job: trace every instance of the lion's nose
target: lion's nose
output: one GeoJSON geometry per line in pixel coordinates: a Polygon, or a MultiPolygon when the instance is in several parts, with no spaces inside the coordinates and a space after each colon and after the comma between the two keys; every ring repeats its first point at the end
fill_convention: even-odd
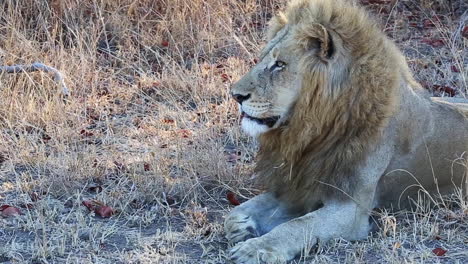
{"type": "Polygon", "coordinates": [[[240,104],[242,104],[242,102],[250,98],[251,95],[249,94],[245,95],[239,94],[232,94],[232,95],[234,99],[235,100],[240,104]]]}

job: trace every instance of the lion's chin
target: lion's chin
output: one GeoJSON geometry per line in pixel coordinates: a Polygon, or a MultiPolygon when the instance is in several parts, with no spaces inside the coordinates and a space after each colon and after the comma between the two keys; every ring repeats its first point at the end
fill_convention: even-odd
{"type": "Polygon", "coordinates": [[[267,125],[261,124],[255,121],[245,117],[243,117],[241,122],[241,126],[245,133],[253,137],[257,137],[262,134],[266,132],[271,129],[267,125]]]}

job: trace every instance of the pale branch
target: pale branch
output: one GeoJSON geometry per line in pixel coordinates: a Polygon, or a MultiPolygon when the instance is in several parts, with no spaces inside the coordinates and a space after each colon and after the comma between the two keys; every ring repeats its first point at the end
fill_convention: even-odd
{"type": "Polygon", "coordinates": [[[0,66],[0,73],[26,73],[38,71],[41,71],[54,74],[54,80],[59,86],[62,91],[63,95],[68,96],[70,95],[69,89],[67,87],[64,81],[63,75],[55,68],[50,66],[48,66],[42,63],[37,62],[30,65],[18,65],[4,66],[0,66]]]}

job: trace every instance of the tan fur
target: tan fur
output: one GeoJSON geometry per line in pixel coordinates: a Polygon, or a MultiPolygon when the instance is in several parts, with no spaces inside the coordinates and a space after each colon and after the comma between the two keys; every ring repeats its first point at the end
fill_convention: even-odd
{"type": "MultiPolygon", "coordinates": [[[[395,107],[396,95],[400,81],[399,73],[393,69],[401,68],[400,54],[374,24],[370,23],[365,12],[351,8],[347,5],[337,5],[333,9],[331,1],[315,1],[311,7],[310,1],[296,1],[291,4],[285,14],[287,24],[297,28],[294,38],[297,50],[303,55],[299,71],[304,76],[300,100],[296,102],[294,112],[287,126],[270,131],[260,137],[261,147],[256,170],[260,177],[260,182],[268,183],[268,188],[302,207],[306,206],[311,193],[318,195],[323,191],[334,191],[321,183],[329,184],[352,195],[354,188],[354,178],[356,163],[364,159],[395,107]],[[335,78],[336,65],[316,62],[316,54],[307,50],[308,42],[311,37],[322,37],[318,24],[338,34],[344,46],[339,48],[351,50],[349,65],[343,65],[350,73],[335,78]],[[327,94],[326,87],[336,87],[333,95],[327,94]],[[390,55],[383,62],[381,53],[390,55]]],[[[270,32],[278,32],[284,24],[284,17],[281,24],[275,21],[270,32]]],[[[329,41],[327,37],[322,41],[329,41]]]]}
{"type": "MultiPolygon", "coordinates": [[[[462,109],[468,106],[468,101],[462,99],[459,103],[433,101],[414,80],[400,51],[383,33],[363,9],[350,2],[339,0],[296,0],[291,2],[284,14],[272,19],[268,33],[269,41],[261,55],[262,60],[232,88],[233,94],[248,95],[249,99],[241,103],[241,109],[256,118],[281,117],[273,127],[261,129],[259,134],[260,148],[256,170],[259,181],[267,187],[268,193],[257,197],[237,208],[227,217],[225,227],[228,239],[233,242],[245,241],[232,250],[233,259],[240,263],[274,263],[293,258],[305,245],[299,245],[304,240],[304,229],[311,231],[309,241],[326,240],[335,237],[358,239],[366,235],[369,227],[367,220],[371,208],[380,205],[397,207],[408,202],[400,203],[401,197],[413,197],[422,188],[429,192],[448,192],[463,182],[463,167],[450,163],[468,150],[468,112],[462,109]],[[283,70],[273,66],[278,60],[288,65],[283,70]],[[418,183],[420,188],[408,188],[418,183]]],[[[250,122],[246,129],[256,126],[250,122]]]]}

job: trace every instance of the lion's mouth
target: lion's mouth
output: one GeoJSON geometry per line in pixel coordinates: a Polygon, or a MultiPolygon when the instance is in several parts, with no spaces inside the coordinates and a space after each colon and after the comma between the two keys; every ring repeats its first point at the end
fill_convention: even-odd
{"type": "Polygon", "coordinates": [[[280,118],[280,116],[276,116],[265,118],[257,118],[250,116],[244,112],[242,110],[241,117],[242,118],[247,118],[254,121],[259,124],[268,126],[269,128],[273,127],[280,118]]]}

